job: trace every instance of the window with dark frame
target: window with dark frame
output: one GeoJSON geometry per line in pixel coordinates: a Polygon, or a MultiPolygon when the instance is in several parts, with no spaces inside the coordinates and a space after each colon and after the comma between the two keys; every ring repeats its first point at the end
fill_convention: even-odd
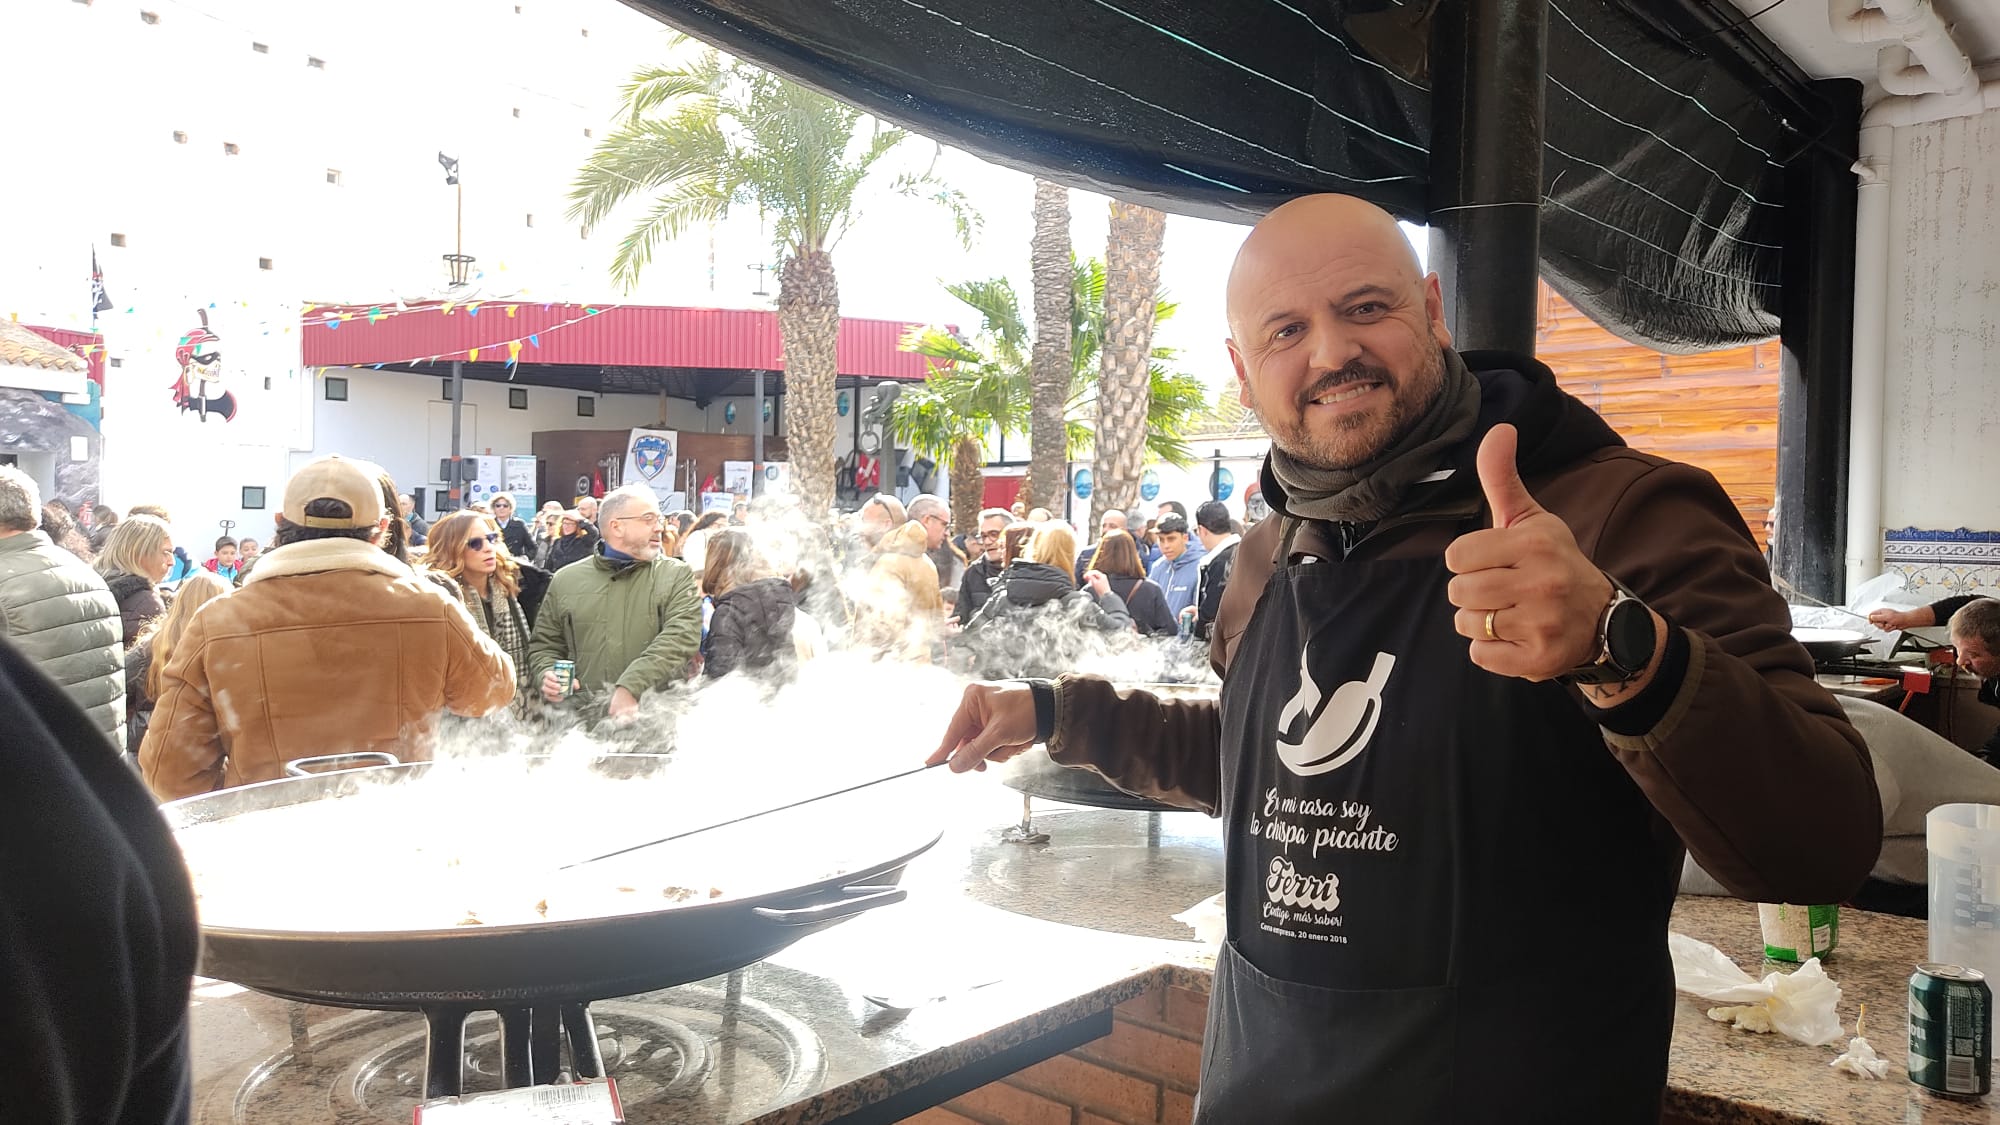
{"type": "Polygon", "coordinates": [[[348,378],[338,376],[326,376],[324,380],[324,398],[328,401],[348,401],[349,397],[348,378]]]}
{"type": "Polygon", "coordinates": [[[582,417],[595,417],[595,401],[593,397],[586,395],[580,395],[577,399],[577,416],[582,417]]]}
{"type": "Polygon", "coordinates": [[[266,506],[266,489],[262,486],[242,486],[241,493],[241,507],[246,510],[263,510],[266,506]]]}
{"type": "Polygon", "coordinates": [[[526,388],[515,387],[509,389],[509,409],[525,410],[528,408],[528,394],[526,388]]]}
{"type": "Polygon", "coordinates": [[[452,401],[452,380],[448,377],[442,379],[441,398],[446,401],[452,401]]]}
{"type": "Polygon", "coordinates": [[[110,245],[114,247],[125,247],[127,243],[125,234],[113,232],[110,236],[110,245]]]}

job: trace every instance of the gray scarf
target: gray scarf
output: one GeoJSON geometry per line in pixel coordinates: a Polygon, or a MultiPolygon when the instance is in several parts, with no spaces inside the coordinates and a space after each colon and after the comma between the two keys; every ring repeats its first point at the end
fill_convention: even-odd
{"type": "Polygon", "coordinates": [[[1304,464],[1273,445],[1268,456],[1273,475],[1285,490],[1285,510],[1290,514],[1310,519],[1349,523],[1371,523],[1387,516],[1400,504],[1410,486],[1438,469],[1448,451],[1473,434],[1481,401],[1479,383],[1454,349],[1444,348],[1441,390],[1433,404],[1411,429],[1373,460],[1351,469],[1329,469],[1304,464]]]}

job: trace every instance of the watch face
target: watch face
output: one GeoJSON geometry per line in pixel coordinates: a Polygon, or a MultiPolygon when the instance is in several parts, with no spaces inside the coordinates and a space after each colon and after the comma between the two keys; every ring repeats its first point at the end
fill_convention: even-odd
{"type": "Polygon", "coordinates": [[[1656,627],[1650,612],[1642,602],[1627,597],[1612,608],[1605,627],[1606,654],[1611,662],[1628,674],[1642,670],[1651,659],[1656,642],[1656,627]]]}

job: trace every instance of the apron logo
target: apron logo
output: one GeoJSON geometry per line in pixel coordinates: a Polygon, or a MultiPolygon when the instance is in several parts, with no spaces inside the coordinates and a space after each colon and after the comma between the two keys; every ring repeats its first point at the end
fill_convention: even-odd
{"type": "Polygon", "coordinates": [[[1380,720],[1383,692],[1397,658],[1390,654],[1377,652],[1368,680],[1344,682],[1325,699],[1311,673],[1310,657],[1311,641],[1307,642],[1302,653],[1300,689],[1285,705],[1280,714],[1276,751],[1282,763],[1297,776],[1310,776],[1330,772],[1347,764],[1366,748],[1380,720]],[[1305,730],[1295,742],[1288,735],[1303,716],[1306,720],[1305,730]]]}

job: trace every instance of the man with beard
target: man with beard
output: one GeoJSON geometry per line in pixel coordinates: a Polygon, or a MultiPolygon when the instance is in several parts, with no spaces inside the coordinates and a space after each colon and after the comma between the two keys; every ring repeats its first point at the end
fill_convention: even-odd
{"type": "Polygon", "coordinates": [[[1015,521],[1011,512],[1001,508],[987,508],[980,513],[978,533],[968,538],[968,546],[978,549],[979,556],[965,568],[952,614],[958,622],[970,622],[990,595],[992,586],[1003,569],[1004,553],[1003,534],[1015,521]]]}
{"type": "Polygon", "coordinates": [[[1243,400],[1273,437],[1260,484],[1273,512],[1240,545],[1209,650],[1224,681],[1220,702],[1168,700],[1077,675],[1046,683],[971,686],[932,760],[966,771],[1045,742],[1057,762],[1095,768],[1119,787],[1223,816],[1229,928],[1215,974],[1196,1122],[1449,1120],[1657,1122],[1675,1006],[1665,938],[1684,846],[1731,892],[1754,902],[1838,903],[1864,882],[1879,848],[1881,811],[1866,750],[1834,700],[1818,687],[1745,525],[1709,474],[1634,451],[1528,356],[1453,350],[1437,276],[1425,277],[1393,218],[1360,199],[1315,195],[1278,207],[1246,238],[1228,281],[1229,346],[1243,400]],[[1547,1003],[1548,982],[1573,974],[1578,948],[1618,949],[1622,969],[1593,983],[1588,1029],[1547,1003]],[[1552,1082],[1521,1058],[1562,1058],[1563,1080],[1552,1082]]]}

